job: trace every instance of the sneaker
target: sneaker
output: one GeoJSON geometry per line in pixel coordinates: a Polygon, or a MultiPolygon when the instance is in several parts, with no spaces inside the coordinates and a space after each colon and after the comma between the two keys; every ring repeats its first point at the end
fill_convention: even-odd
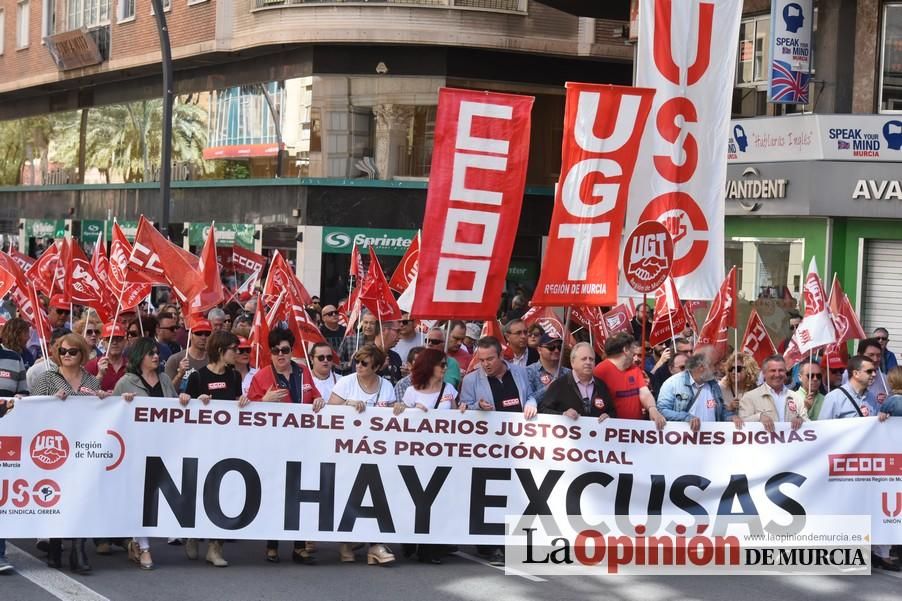
{"type": "Polygon", "coordinates": [[[0,572],[5,572],[13,569],[13,567],[11,563],[4,557],[0,557],[0,572]]]}
{"type": "Polygon", "coordinates": [[[505,564],[505,556],[503,550],[497,548],[492,554],[489,560],[489,564],[493,566],[498,566],[503,567],[505,564]]]}

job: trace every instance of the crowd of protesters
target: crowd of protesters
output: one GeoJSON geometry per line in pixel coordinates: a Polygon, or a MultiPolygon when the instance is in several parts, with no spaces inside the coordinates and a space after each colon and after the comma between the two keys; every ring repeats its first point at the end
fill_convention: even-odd
{"type": "MultiPolygon", "coordinates": [[[[616,333],[605,340],[603,351],[580,335],[555,336],[537,324],[523,322],[526,300],[516,297],[505,317],[501,337],[481,336],[483,324],[451,320],[425,325],[404,314],[399,321],[383,321],[365,312],[356,331],[347,337],[337,304],[322,305],[315,296],[307,311],[325,340],[308,346],[306,356],[295,357],[296,341],[289,328],[273,327],[266,342],[271,359],[267,365],[250,365],[251,330],[257,299],[213,309],[187,329],[178,305],[162,304],[154,310],[145,304],[120,316],[118,322],[102,324],[92,313],[75,319],[68,304],[49,299],[48,314],[53,335],[42,346],[27,322],[15,317],[3,323],[0,335],[0,399],[0,417],[14,409],[16,400],[32,395],[53,395],[62,401],[79,396],[120,397],[127,403],[139,397],[177,398],[181,404],[211,401],[306,403],[319,412],[327,405],[347,405],[362,413],[372,406],[404,411],[497,411],[522,413],[525,420],[541,413],[577,418],[651,420],[657,428],[667,428],[667,422],[685,422],[695,431],[705,422],[730,421],[739,429],[747,422],[760,422],[767,431],[784,421],[794,429],[811,420],[902,415],[902,371],[888,347],[889,333],[881,327],[859,345],[851,358],[807,359],[791,367],[777,354],[759,364],[752,356],[732,349],[721,358],[710,348],[694,347],[692,331],[658,346],[642,347],[643,314],[651,311],[641,304],[631,332],[616,333]]],[[[69,567],[78,574],[91,572],[86,539],[37,541],[51,567],[61,568],[64,544],[69,548],[69,567]]],[[[96,554],[108,554],[119,544],[141,570],[155,567],[148,538],[94,541],[96,554]]],[[[426,563],[441,563],[447,547],[432,545],[403,545],[403,553],[426,563]]],[[[873,566],[899,571],[897,548],[873,546],[873,566]]],[[[365,550],[367,564],[388,565],[397,559],[386,544],[370,543],[365,550]]],[[[316,545],[308,541],[293,541],[291,560],[302,565],[316,563],[316,545]]],[[[215,567],[226,567],[225,541],[209,540],[204,559],[215,567]]],[[[187,559],[199,559],[199,540],[170,539],[169,544],[183,544],[187,559]]],[[[339,561],[354,562],[363,545],[341,544],[339,561]]],[[[493,566],[505,563],[501,547],[478,548],[493,566]]],[[[279,541],[267,541],[263,560],[279,562],[279,541]]],[[[5,541],[0,540],[0,571],[12,569],[5,557],[5,541]]]]}

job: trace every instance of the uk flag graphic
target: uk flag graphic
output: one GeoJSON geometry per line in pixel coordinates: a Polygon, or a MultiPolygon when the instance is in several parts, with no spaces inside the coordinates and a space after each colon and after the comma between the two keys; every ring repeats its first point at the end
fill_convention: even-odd
{"type": "Polygon", "coordinates": [[[771,84],[770,89],[772,102],[807,104],[810,74],[798,71],[792,71],[790,63],[783,61],[775,60],[772,64],[771,84]]]}

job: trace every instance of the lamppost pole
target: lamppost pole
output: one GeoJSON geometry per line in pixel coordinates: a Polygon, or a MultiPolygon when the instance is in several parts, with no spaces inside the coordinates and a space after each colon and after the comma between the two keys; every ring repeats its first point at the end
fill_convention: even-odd
{"type": "Polygon", "coordinates": [[[173,67],[170,40],[162,0],[152,0],[153,7],[160,43],[163,78],[163,100],[160,181],[161,211],[159,229],[165,238],[169,236],[171,172],[172,131],[173,89],[173,67]]]}

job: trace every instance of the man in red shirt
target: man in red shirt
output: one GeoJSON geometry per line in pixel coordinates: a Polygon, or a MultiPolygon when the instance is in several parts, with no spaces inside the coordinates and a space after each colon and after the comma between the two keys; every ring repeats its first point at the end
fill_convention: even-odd
{"type": "Polygon", "coordinates": [[[647,410],[648,417],[654,421],[659,430],[663,428],[667,421],[658,410],[653,396],[647,386],[643,370],[634,364],[635,340],[631,334],[621,332],[607,339],[605,346],[606,359],[595,367],[594,375],[605,383],[612,396],[618,418],[629,419],[645,419],[643,409],[647,410]]]}
{"type": "Polygon", "coordinates": [[[85,366],[85,370],[101,379],[101,389],[111,391],[126,372],[128,360],[124,355],[125,343],[127,329],[118,323],[111,322],[103,326],[101,333],[102,340],[107,344],[106,355],[89,361],[85,366]]]}

